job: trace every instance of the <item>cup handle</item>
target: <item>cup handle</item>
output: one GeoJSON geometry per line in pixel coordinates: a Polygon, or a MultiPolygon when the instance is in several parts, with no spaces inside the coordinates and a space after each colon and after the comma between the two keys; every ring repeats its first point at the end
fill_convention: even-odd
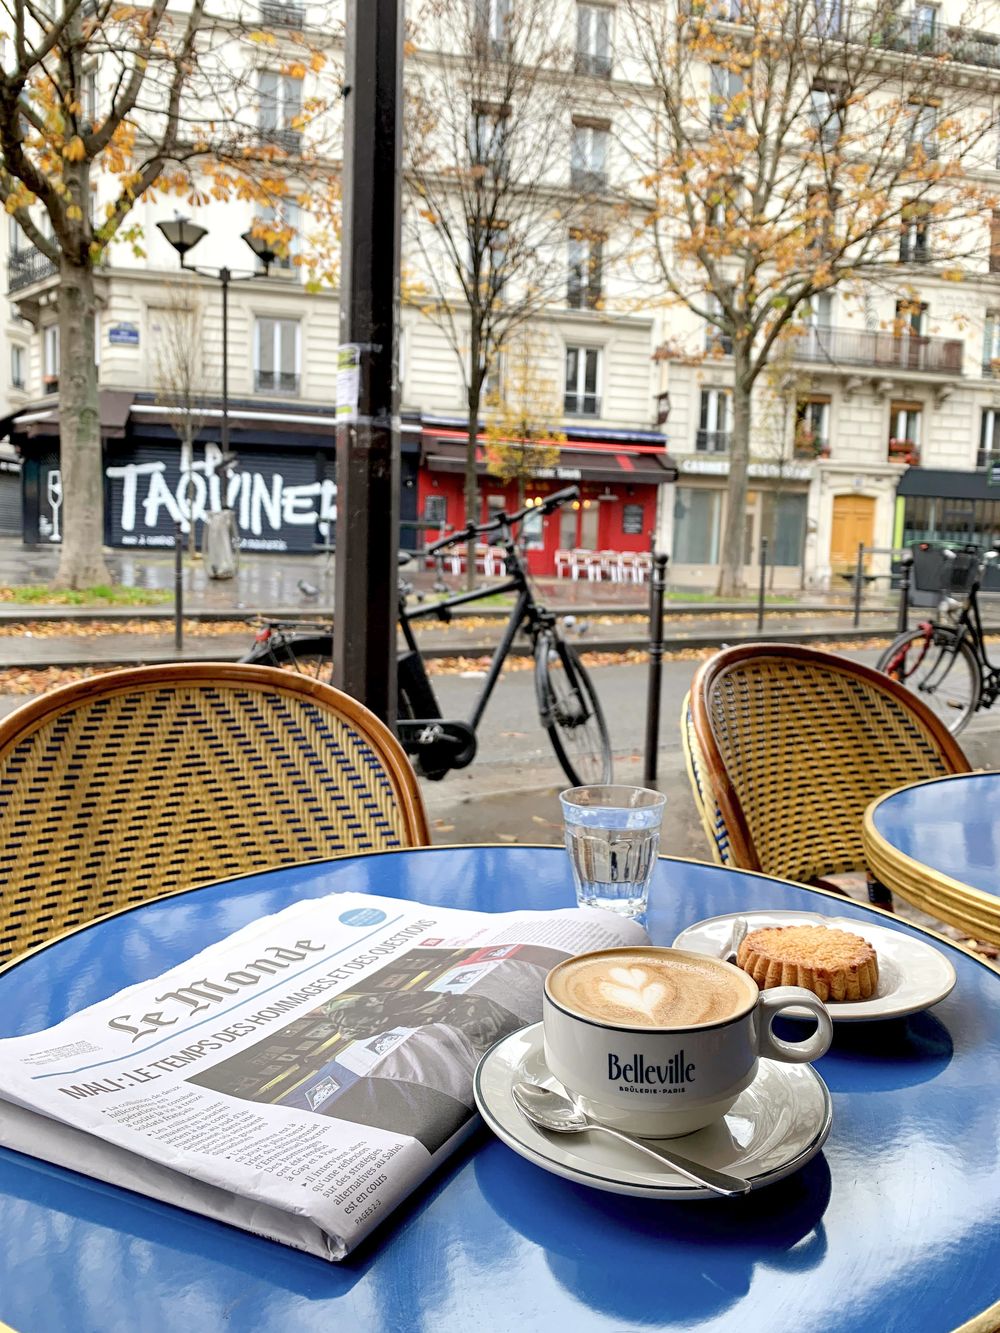
{"type": "Polygon", "coordinates": [[[758,1004],[758,1054],[766,1058],[795,1063],[811,1062],[823,1056],[831,1045],[833,1034],[832,1020],[824,1003],[812,991],[796,986],[783,986],[762,991],[758,1004]],[[772,1030],[773,1020],[781,1011],[794,1006],[810,1010],[817,1018],[818,1026],[815,1032],[802,1041],[789,1042],[775,1036],[772,1030]]]}

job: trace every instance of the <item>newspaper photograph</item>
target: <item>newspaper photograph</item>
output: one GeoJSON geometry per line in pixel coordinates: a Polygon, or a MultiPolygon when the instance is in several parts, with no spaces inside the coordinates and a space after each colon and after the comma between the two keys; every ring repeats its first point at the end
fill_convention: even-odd
{"type": "Polygon", "coordinates": [[[252,924],[153,980],[134,985],[40,1033],[0,1041],[0,1142],[4,1146],[189,1209],[331,1260],[341,1260],[464,1139],[476,1122],[472,1085],[477,1062],[494,1041],[541,1017],[542,986],[548,969],[570,954],[647,940],[640,925],[595,909],[494,914],[422,906],[408,901],[344,893],[302,902],[252,924]]]}

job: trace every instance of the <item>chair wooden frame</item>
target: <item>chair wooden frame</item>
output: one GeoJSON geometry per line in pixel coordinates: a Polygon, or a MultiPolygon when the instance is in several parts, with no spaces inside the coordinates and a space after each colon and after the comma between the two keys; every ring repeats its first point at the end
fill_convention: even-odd
{"type": "MultiPolygon", "coordinates": [[[[742,869],[810,882],[847,871],[863,869],[862,816],[871,798],[915,779],[970,771],[971,766],[958,743],[926,705],[898,683],[867,666],[818,649],[781,643],[754,643],[721,650],[697,669],[681,720],[682,741],[695,801],[716,861],[742,869]],[[803,672],[828,673],[827,684],[845,690],[856,712],[865,706],[883,708],[884,720],[891,717],[912,752],[908,762],[873,764],[880,746],[874,741],[866,753],[859,750],[852,770],[837,774],[836,788],[844,810],[857,809],[856,828],[838,825],[829,840],[840,848],[820,865],[819,844],[807,846],[805,837],[796,843],[795,819],[785,820],[791,827],[784,849],[788,861],[779,864],[763,844],[775,845],[771,831],[783,816],[771,792],[746,790],[724,752],[727,730],[720,719],[719,682],[743,678],[743,708],[747,708],[755,672],[759,690],[766,670],[791,671],[793,663],[803,672]]],[[[777,788],[787,791],[791,777],[801,770],[802,805],[806,805],[813,786],[806,752],[819,746],[822,738],[814,736],[793,737],[756,738],[758,744],[772,747],[756,767],[763,773],[771,762],[777,788]],[[791,748],[801,740],[800,752],[791,748]]],[[[837,702],[831,695],[826,725],[837,728],[837,702]]],[[[857,715],[843,723],[859,729],[857,715]]],[[[729,735],[735,734],[739,723],[733,722],[729,735]]]]}
{"type": "Polygon", "coordinates": [[[382,848],[428,845],[430,838],[417,778],[395,735],[363,705],[327,684],[277,668],[228,663],[198,663],[148,667],[105,673],[62,687],[23,706],[0,722],[0,958],[33,947],[53,934],[163,893],[269,867],[382,848]]]}

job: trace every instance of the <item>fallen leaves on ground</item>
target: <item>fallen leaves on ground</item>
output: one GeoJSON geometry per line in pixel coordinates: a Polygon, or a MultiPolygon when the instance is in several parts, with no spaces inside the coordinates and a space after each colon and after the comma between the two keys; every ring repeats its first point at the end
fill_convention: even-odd
{"type": "MultiPolygon", "coordinates": [[[[68,620],[0,623],[0,638],[30,637],[37,639],[78,637],[85,638],[135,634],[156,635],[173,635],[174,622],[170,619],[105,621],[101,620],[68,620]]],[[[258,624],[252,621],[204,621],[185,618],[183,625],[184,637],[213,637],[229,635],[245,635],[250,643],[258,624]]]]}

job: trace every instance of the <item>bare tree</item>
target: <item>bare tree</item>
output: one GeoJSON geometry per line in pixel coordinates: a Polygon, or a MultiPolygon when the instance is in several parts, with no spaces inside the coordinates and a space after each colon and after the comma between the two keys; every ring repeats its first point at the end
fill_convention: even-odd
{"type": "MultiPolygon", "coordinates": [[[[408,276],[411,293],[444,333],[460,365],[468,410],[465,479],[466,522],[478,521],[476,447],[485,389],[511,334],[566,288],[569,233],[601,238],[607,216],[607,178],[602,156],[585,158],[581,144],[588,135],[607,133],[596,120],[574,127],[567,115],[567,91],[573,58],[571,38],[557,8],[545,0],[417,0],[411,20],[412,57],[407,77],[406,165],[408,241],[413,270],[408,276]]],[[[475,580],[471,544],[468,581],[475,580]]]]}
{"type": "Polygon", "coordinates": [[[551,339],[533,323],[521,329],[511,338],[506,349],[502,382],[497,394],[488,396],[486,407],[485,447],[489,472],[504,482],[517,481],[517,508],[524,507],[525,485],[543,469],[552,469],[558,465],[561,444],[565,444],[566,436],[556,425],[562,413],[561,395],[556,384],[543,373],[541,368],[546,360],[551,361],[551,339]]]}
{"type": "Polygon", "coordinates": [[[172,425],[181,443],[181,471],[187,475],[188,550],[193,559],[196,554],[196,526],[194,516],[196,485],[194,479],[194,445],[207,420],[207,387],[205,379],[205,351],[202,336],[202,306],[194,292],[173,289],[164,307],[158,331],[155,358],[155,385],[160,403],[170,411],[172,425]]]}
{"type": "MultiPolygon", "coordinates": [[[[209,13],[204,0],[194,0],[182,11],[161,0],[137,7],[104,0],[57,0],[52,6],[29,0],[0,0],[0,37],[8,54],[0,74],[0,202],[17,221],[29,242],[59,270],[60,444],[64,501],[64,533],[57,582],[74,588],[108,580],[103,555],[101,445],[94,343],[95,271],[115,240],[141,246],[141,235],[129,215],[151,188],[178,194],[195,206],[212,198],[247,198],[266,202],[302,192],[333,199],[337,187],[320,140],[330,122],[324,96],[302,96],[303,83],[323,66],[331,32],[285,33],[281,40],[240,19],[241,7],[225,18],[209,13]]],[[[329,102],[339,101],[339,82],[329,79],[329,102]]]]}
{"type": "Polygon", "coordinates": [[[976,171],[986,164],[984,139],[996,130],[987,80],[961,65],[985,63],[972,29],[940,30],[930,43],[890,0],[851,10],[836,0],[683,0],[678,7],[653,0],[622,0],[618,41],[642,85],[620,100],[619,128],[636,179],[647,192],[648,214],[635,239],[636,262],[668,302],[686,307],[714,330],[708,354],[733,357],[733,424],[719,591],[730,595],[742,587],[745,511],[754,386],[782,340],[802,335],[801,311],[814,296],[842,285],[884,283],[897,289],[927,262],[955,278],[983,264],[986,221],[995,202],[976,171]]]}

